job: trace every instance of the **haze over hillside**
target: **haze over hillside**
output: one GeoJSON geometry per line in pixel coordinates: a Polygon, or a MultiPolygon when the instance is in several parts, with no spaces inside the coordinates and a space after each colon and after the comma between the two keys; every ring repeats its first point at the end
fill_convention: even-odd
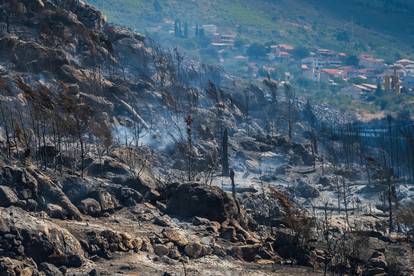
{"type": "MultiPolygon", "coordinates": [[[[88,0],[98,7],[108,18],[109,22],[124,25],[143,33],[167,48],[177,48],[185,57],[224,68],[226,72],[254,81],[267,76],[280,80],[287,80],[294,85],[298,94],[319,101],[352,110],[360,115],[361,119],[382,117],[388,112],[395,114],[412,111],[414,99],[412,94],[404,93],[402,97],[391,94],[382,95],[381,90],[389,90],[385,83],[387,77],[391,77],[395,66],[400,67],[399,60],[410,59],[414,54],[414,7],[411,1],[389,1],[289,0],[238,0],[230,1],[216,0],[208,1],[204,0],[192,1],[160,0],[140,1],[88,0]]],[[[404,64],[402,71],[397,72],[402,91],[411,91],[414,87],[414,71],[411,64],[404,64]]]]}
{"type": "Polygon", "coordinates": [[[112,0],[90,0],[89,2],[100,8],[108,17],[110,21],[134,28],[139,31],[152,33],[156,31],[157,24],[165,19],[186,21],[190,24],[215,24],[220,28],[235,32],[242,37],[251,41],[286,43],[305,46],[331,48],[338,50],[352,52],[374,52],[391,59],[401,54],[411,54],[414,47],[414,35],[412,31],[414,27],[414,5],[411,1],[359,0],[344,1],[334,0],[261,0],[256,1],[242,0],[229,1],[217,0],[180,1],[172,0],[144,1],[112,0]],[[346,39],[338,39],[338,35],[346,32],[346,39]]]}

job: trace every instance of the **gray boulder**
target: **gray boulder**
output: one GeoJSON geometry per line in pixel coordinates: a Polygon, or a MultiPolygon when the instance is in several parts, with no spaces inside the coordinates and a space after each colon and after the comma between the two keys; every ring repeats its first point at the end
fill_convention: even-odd
{"type": "Polygon", "coordinates": [[[91,198],[87,198],[87,199],[82,200],[79,205],[79,209],[85,214],[93,216],[97,216],[97,215],[101,214],[102,211],[101,206],[97,200],[91,198]]]}
{"type": "Polygon", "coordinates": [[[19,201],[19,200],[16,194],[10,187],[6,186],[0,186],[0,206],[5,207],[10,207],[8,206],[16,205],[19,201]]]}
{"type": "Polygon", "coordinates": [[[317,198],[321,195],[320,194],[319,190],[315,187],[300,179],[294,188],[294,191],[295,195],[296,195],[303,198],[317,198]]]}
{"type": "Polygon", "coordinates": [[[101,211],[104,212],[111,212],[118,208],[119,206],[119,204],[116,198],[111,194],[107,191],[103,190],[98,190],[100,191],[96,191],[92,194],[92,198],[93,198],[97,201],[98,201],[101,207],[101,211]]]}
{"type": "Polygon", "coordinates": [[[58,205],[49,203],[48,205],[47,203],[46,211],[51,218],[64,219],[65,217],[64,211],[62,207],[58,205]]]}
{"type": "Polygon", "coordinates": [[[169,214],[185,218],[201,217],[206,218],[212,221],[224,222],[226,220],[230,218],[236,218],[241,220],[240,224],[247,224],[244,220],[244,216],[239,216],[237,206],[234,200],[226,193],[217,187],[202,185],[195,183],[189,183],[185,184],[173,184],[168,187],[167,202],[167,210],[169,214]]]}
{"type": "Polygon", "coordinates": [[[204,252],[203,245],[197,242],[191,242],[185,246],[184,251],[187,256],[193,259],[199,258],[202,257],[202,256],[204,252]]]}
{"type": "Polygon", "coordinates": [[[168,247],[162,244],[158,244],[154,246],[154,251],[156,255],[162,257],[160,256],[165,256],[169,254],[169,250],[168,247]]]}

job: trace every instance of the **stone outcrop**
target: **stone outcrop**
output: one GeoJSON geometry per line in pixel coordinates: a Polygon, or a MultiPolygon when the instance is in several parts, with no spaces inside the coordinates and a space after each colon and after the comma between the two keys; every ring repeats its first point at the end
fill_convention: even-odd
{"type": "Polygon", "coordinates": [[[86,251],[90,256],[97,255],[104,258],[110,258],[112,253],[117,251],[122,252],[127,252],[131,250],[137,252],[141,250],[143,243],[142,239],[138,238],[134,238],[129,235],[125,233],[116,232],[108,229],[108,230],[99,231],[97,230],[92,230],[86,233],[86,239],[82,240],[82,244],[86,251]]]}
{"type": "Polygon", "coordinates": [[[10,208],[0,208],[0,256],[12,258],[19,256],[31,258],[38,264],[43,262],[47,262],[58,266],[77,267],[81,266],[84,261],[84,253],[80,244],[76,238],[65,229],[46,220],[36,218],[19,208],[12,207],[10,208]]]}
{"type": "Polygon", "coordinates": [[[202,217],[214,221],[223,222],[229,218],[239,218],[237,207],[233,199],[220,189],[217,187],[190,183],[188,184],[175,184],[168,187],[167,204],[167,209],[170,214],[185,218],[202,217]]]}

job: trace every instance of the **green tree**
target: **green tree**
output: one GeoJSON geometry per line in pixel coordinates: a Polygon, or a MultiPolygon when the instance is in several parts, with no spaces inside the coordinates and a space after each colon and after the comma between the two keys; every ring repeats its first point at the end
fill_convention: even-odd
{"type": "Polygon", "coordinates": [[[383,95],[383,90],[380,82],[378,82],[377,85],[377,87],[375,91],[375,95],[378,97],[382,97],[383,95]]]}
{"type": "Polygon", "coordinates": [[[265,57],[268,52],[268,50],[263,44],[257,43],[252,43],[247,50],[247,55],[252,59],[260,59],[265,57]]]}
{"type": "Polygon", "coordinates": [[[308,48],[301,46],[300,47],[296,47],[292,52],[292,54],[295,58],[300,59],[302,59],[308,57],[310,54],[310,52],[308,48]]]}
{"type": "Polygon", "coordinates": [[[184,27],[184,34],[183,34],[185,38],[188,38],[188,24],[189,23],[185,22],[184,27]]]}
{"type": "Polygon", "coordinates": [[[348,33],[349,32],[343,31],[341,32],[340,32],[336,35],[336,39],[339,41],[344,42],[348,42],[350,41],[350,37],[348,33]]]}
{"type": "Polygon", "coordinates": [[[162,11],[162,7],[159,2],[158,0],[155,0],[153,5],[154,9],[157,13],[160,13],[162,11]]]}
{"type": "Polygon", "coordinates": [[[247,41],[239,36],[237,36],[234,43],[234,47],[238,49],[244,48],[242,47],[247,44],[247,41]]]}
{"type": "Polygon", "coordinates": [[[348,56],[345,60],[345,64],[349,66],[358,66],[359,64],[359,58],[355,55],[352,55],[348,56]]]}
{"type": "Polygon", "coordinates": [[[180,20],[176,19],[174,25],[174,33],[176,37],[178,37],[180,32],[179,21],[180,20]]]}

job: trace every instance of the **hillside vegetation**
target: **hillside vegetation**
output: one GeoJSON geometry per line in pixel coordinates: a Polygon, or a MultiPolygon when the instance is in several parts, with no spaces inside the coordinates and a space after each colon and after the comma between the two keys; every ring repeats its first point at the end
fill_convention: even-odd
{"type": "Polygon", "coordinates": [[[154,0],[148,1],[136,0],[88,0],[102,10],[111,22],[128,26],[142,32],[155,33],[165,39],[166,33],[159,32],[156,28],[159,24],[167,19],[172,20],[179,19],[188,22],[190,26],[197,24],[215,24],[223,31],[234,31],[242,38],[248,41],[255,41],[263,43],[290,43],[296,45],[331,48],[331,49],[349,52],[371,52],[390,60],[403,56],[410,56],[414,47],[414,35],[411,31],[414,26],[414,5],[411,1],[397,0],[393,1],[379,0],[374,1],[360,0],[341,1],[337,0],[260,0],[256,1],[242,0],[227,1],[219,0],[178,1],[174,0],[154,0]],[[346,33],[346,39],[338,39],[340,33],[346,33]]]}

